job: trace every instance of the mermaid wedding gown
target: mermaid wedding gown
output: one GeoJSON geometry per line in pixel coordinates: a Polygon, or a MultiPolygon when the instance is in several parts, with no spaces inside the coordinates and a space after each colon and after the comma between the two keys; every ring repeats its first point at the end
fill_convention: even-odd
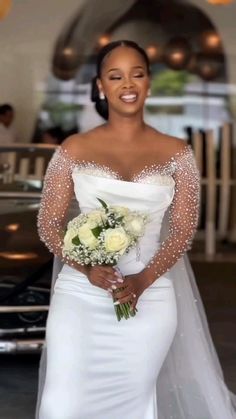
{"type": "Polygon", "coordinates": [[[107,167],[92,163],[75,161],[60,147],[50,162],[45,180],[44,191],[38,219],[40,237],[54,254],[58,256],[52,286],[52,296],[47,323],[46,342],[41,359],[36,417],[40,419],[227,419],[236,418],[236,401],[225,385],[221,368],[210,335],[203,307],[187,257],[182,255],[188,247],[196,227],[196,215],[190,213],[197,212],[197,170],[190,149],[173,157],[167,164],[146,169],[130,182],[124,181],[118,174],[107,167]],[[150,219],[138,246],[122,256],[117,265],[124,275],[134,274],[143,270],[158,255],[162,255],[161,262],[157,267],[162,274],[143,292],[137,303],[138,312],[135,317],[117,322],[111,296],[104,290],[91,284],[86,276],[66,263],[60,265],[62,239],[61,228],[65,221],[73,189],[81,212],[87,212],[99,206],[97,196],[110,204],[126,206],[132,209],[148,212],[150,219]],[[178,211],[183,218],[180,231],[173,224],[178,222],[178,211]]]}

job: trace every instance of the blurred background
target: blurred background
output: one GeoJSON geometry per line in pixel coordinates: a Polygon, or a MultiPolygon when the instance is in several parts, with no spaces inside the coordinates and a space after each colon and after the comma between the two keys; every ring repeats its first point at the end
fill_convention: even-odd
{"type": "Polygon", "coordinates": [[[231,0],[112,0],[40,0],[0,0],[0,235],[0,417],[4,419],[34,418],[39,357],[43,342],[50,294],[50,284],[53,259],[37,235],[37,214],[45,170],[55,148],[70,134],[86,131],[102,122],[90,100],[90,82],[95,73],[95,59],[99,48],[114,40],[127,39],[136,41],[146,50],[151,62],[152,77],[151,96],[146,100],[145,113],[146,122],[161,131],[181,138],[192,146],[201,175],[202,198],[198,231],[189,255],[207,314],[212,335],[223,369],[226,381],[231,390],[236,391],[236,193],[236,28],[235,24],[236,1],[231,0]]]}

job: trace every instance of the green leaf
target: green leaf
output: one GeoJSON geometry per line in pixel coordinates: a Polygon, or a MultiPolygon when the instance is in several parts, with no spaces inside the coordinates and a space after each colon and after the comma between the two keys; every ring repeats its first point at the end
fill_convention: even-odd
{"type": "Polygon", "coordinates": [[[91,230],[93,234],[96,238],[98,238],[103,229],[101,228],[103,227],[98,226],[92,229],[91,230]]]}
{"type": "Polygon", "coordinates": [[[107,212],[108,206],[102,199],[98,198],[97,198],[101,204],[105,209],[107,212]]]}
{"type": "Polygon", "coordinates": [[[79,236],[76,236],[72,239],[72,243],[75,245],[80,245],[81,243],[80,238],[79,240],[79,236]]]}

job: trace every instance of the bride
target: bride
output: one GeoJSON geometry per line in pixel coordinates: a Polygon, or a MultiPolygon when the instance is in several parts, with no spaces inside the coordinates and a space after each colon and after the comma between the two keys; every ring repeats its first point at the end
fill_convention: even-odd
{"type": "Polygon", "coordinates": [[[69,137],[56,151],[47,170],[38,218],[39,237],[63,264],[52,286],[52,297],[47,321],[45,346],[41,357],[36,418],[43,419],[228,419],[236,418],[236,398],[226,387],[218,358],[209,331],[205,314],[192,271],[185,253],[189,248],[197,227],[199,198],[199,175],[191,148],[180,140],[163,134],[144,124],[143,115],[144,103],[150,89],[150,75],[149,62],[145,51],[132,41],[117,41],[109,44],[100,51],[97,60],[97,76],[93,81],[92,98],[99,113],[106,119],[106,123],[86,133],[69,137]],[[124,206],[149,213],[150,219],[137,247],[122,256],[117,264],[120,272],[111,266],[97,265],[93,267],[83,266],[62,256],[63,232],[72,198],[74,194],[83,214],[97,207],[97,196],[113,205],[124,206]],[[118,322],[115,315],[112,294],[115,290],[119,303],[129,302],[139,310],[134,317],[118,322]]]}

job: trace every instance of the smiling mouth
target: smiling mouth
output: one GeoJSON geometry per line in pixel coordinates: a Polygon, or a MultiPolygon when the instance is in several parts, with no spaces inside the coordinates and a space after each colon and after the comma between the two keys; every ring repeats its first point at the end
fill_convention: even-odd
{"type": "Polygon", "coordinates": [[[130,94],[132,93],[128,94],[122,94],[120,97],[121,100],[125,103],[133,103],[137,100],[138,96],[138,95],[134,93],[130,94]]]}

